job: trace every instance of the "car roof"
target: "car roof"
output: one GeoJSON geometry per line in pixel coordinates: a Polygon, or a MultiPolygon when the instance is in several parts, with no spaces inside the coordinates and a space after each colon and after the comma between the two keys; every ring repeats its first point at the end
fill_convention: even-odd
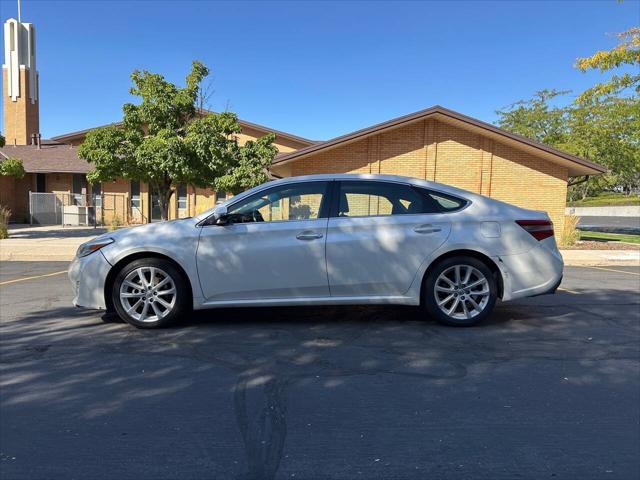
{"type": "Polygon", "coordinates": [[[317,181],[346,180],[385,181],[401,183],[406,183],[435,189],[443,192],[457,195],[472,196],[476,196],[477,194],[445,184],[406,176],[381,174],[351,174],[317,174],[291,177],[287,177],[270,182],[263,185],[274,185],[286,183],[294,183],[304,181],[317,181]]]}

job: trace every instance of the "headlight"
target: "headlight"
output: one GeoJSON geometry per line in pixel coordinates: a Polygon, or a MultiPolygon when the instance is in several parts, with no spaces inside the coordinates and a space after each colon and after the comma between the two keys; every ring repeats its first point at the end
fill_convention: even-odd
{"type": "Polygon", "coordinates": [[[83,257],[88,255],[104,247],[105,246],[114,242],[114,239],[110,238],[105,238],[103,239],[97,239],[81,244],[78,249],[76,255],[78,257],[83,257]]]}

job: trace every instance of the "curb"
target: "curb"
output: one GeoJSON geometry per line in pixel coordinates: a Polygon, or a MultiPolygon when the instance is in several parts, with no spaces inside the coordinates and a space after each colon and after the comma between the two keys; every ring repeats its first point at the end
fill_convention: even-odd
{"type": "Polygon", "coordinates": [[[565,266],[640,266],[640,250],[559,250],[564,260],[565,266]]]}

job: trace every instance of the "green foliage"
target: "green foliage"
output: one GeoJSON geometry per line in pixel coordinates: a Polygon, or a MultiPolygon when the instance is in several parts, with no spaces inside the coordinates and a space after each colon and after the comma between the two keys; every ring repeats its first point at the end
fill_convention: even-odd
{"type": "Polygon", "coordinates": [[[8,158],[0,162],[0,176],[12,176],[18,178],[24,178],[25,172],[22,161],[16,158],[8,158]]]}
{"type": "Polygon", "coordinates": [[[232,168],[215,180],[215,187],[217,191],[222,191],[229,192],[236,194],[252,187],[268,181],[268,170],[271,164],[271,161],[277,153],[277,148],[272,144],[275,139],[275,134],[268,134],[254,141],[247,141],[245,145],[239,149],[232,162],[232,168]]]}
{"type": "Polygon", "coordinates": [[[4,239],[8,238],[8,231],[7,226],[12,213],[10,209],[6,207],[0,205],[0,239],[4,239]]]}
{"type": "Polygon", "coordinates": [[[0,148],[4,147],[5,145],[5,140],[4,136],[0,134],[0,148]]]}
{"type": "Polygon", "coordinates": [[[499,116],[497,123],[502,128],[537,140],[560,149],[591,160],[608,168],[609,173],[591,179],[570,189],[570,200],[575,200],[614,186],[621,186],[627,191],[640,186],[640,96],[592,98],[579,102],[575,101],[559,105],[550,105],[549,100],[561,96],[564,92],[548,91],[537,92],[531,100],[517,102],[508,109],[497,112],[499,116]]]}
{"type": "Polygon", "coordinates": [[[615,186],[623,187],[627,193],[640,186],[640,96],[626,97],[608,96],[600,98],[591,97],[581,101],[576,101],[568,107],[570,111],[568,127],[571,134],[566,144],[558,146],[575,154],[592,160],[603,165],[609,169],[609,173],[593,178],[586,184],[573,189],[584,197],[590,187],[596,192],[615,186]]]}
{"type": "Polygon", "coordinates": [[[579,102],[590,99],[619,94],[625,90],[630,88],[634,89],[636,93],[640,93],[640,76],[638,72],[640,68],[640,27],[634,27],[617,34],[620,43],[611,50],[597,52],[590,57],[578,58],[575,66],[583,72],[590,70],[598,70],[604,73],[625,66],[633,66],[634,73],[625,73],[618,75],[613,75],[608,81],[600,83],[582,93],[578,98],[579,102]]]}
{"type": "Polygon", "coordinates": [[[534,94],[533,98],[516,102],[505,109],[496,112],[500,117],[497,122],[498,126],[507,130],[549,145],[559,145],[566,141],[567,133],[567,119],[568,113],[566,108],[551,105],[550,101],[556,98],[565,95],[570,92],[545,89],[534,94]]]}
{"type": "Polygon", "coordinates": [[[109,225],[107,228],[108,231],[115,231],[120,228],[123,224],[123,223],[119,216],[117,214],[113,216],[109,225]]]}
{"type": "Polygon", "coordinates": [[[90,131],[78,151],[80,157],[92,163],[95,169],[87,175],[91,183],[106,181],[119,177],[146,182],[160,197],[163,219],[167,218],[169,201],[176,185],[182,183],[203,187],[214,187],[235,193],[266,181],[266,172],[277,152],[272,134],[240,146],[236,137],[241,131],[237,116],[230,112],[201,115],[196,108],[202,81],[210,72],[202,63],[194,61],[190,72],[186,78],[186,86],[181,88],[167,81],[162,75],[143,71],[134,71],[131,77],[134,84],[129,93],[140,98],[140,104],[127,103],[123,106],[124,118],[122,126],[111,126],[90,131]]]}
{"type": "Polygon", "coordinates": [[[609,192],[604,192],[581,200],[568,202],[567,206],[574,207],[605,206],[623,206],[640,205],[640,195],[627,195],[623,193],[609,192]]]}
{"type": "Polygon", "coordinates": [[[640,244],[640,235],[632,234],[621,234],[600,232],[584,231],[579,232],[581,242],[582,241],[615,241],[627,243],[640,244]]]}
{"type": "Polygon", "coordinates": [[[598,84],[582,93],[572,101],[562,99],[568,93],[554,90],[544,90],[536,93],[532,99],[517,102],[506,109],[498,112],[499,117],[497,124],[503,128],[588,159],[607,167],[610,172],[569,187],[569,200],[574,201],[610,189],[614,186],[621,187],[628,193],[640,187],[640,73],[640,28],[634,27],[617,35],[621,43],[609,51],[600,51],[589,57],[579,58],[575,66],[582,71],[595,70],[606,72],[631,66],[635,73],[614,74],[608,81],[598,84]]]}

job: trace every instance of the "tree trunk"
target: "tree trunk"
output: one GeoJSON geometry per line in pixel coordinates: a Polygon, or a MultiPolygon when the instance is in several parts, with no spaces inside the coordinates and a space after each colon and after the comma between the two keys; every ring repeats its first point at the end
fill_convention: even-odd
{"type": "Polygon", "coordinates": [[[157,193],[160,210],[160,216],[162,221],[165,221],[169,219],[169,210],[170,200],[173,193],[171,186],[171,184],[167,182],[168,183],[162,183],[155,186],[155,190],[157,193]]]}
{"type": "Polygon", "coordinates": [[[588,182],[589,181],[585,182],[584,190],[583,191],[582,200],[586,200],[584,199],[588,196],[589,190],[589,186],[588,182]]]}
{"type": "Polygon", "coordinates": [[[169,211],[170,199],[173,193],[172,189],[168,188],[166,191],[162,192],[159,196],[161,211],[161,220],[164,221],[169,220],[169,211]]]}

